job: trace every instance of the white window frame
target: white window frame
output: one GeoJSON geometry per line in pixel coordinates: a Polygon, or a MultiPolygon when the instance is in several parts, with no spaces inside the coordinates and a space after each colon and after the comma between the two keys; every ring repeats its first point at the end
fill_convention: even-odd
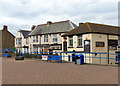
{"type": "Polygon", "coordinates": [[[44,42],[48,42],[48,35],[44,35],[44,42]]]}
{"type": "Polygon", "coordinates": [[[69,38],[69,47],[73,47],[73,36],[72,36],[70,37],[69,38]],[[72,45],[71,43],[72,40],[72,45]]]}
{"type": "Polygon", "coordinates": [[[26,44],[29,44],[29,40],[30,39],[26,38],[26,44]]]}
{"type": "Polygon", "coordinates": [[[22,39],[21,38],[16,40],[18,40],[18,45],[21,45],[22,43],[22,39]]]}
{"type": "Polygon", "coordinates": [[[78,38],[78,47],[82,47],[83,41],[82,42],[83,38],[82,35],[79,35],[78,38]],[[81,43],[80,44],[80,42],[81,42],[81,43]]]}
{"type": "Polygon", "coordinates": [[[58,41],[58,34],[53,34],[53,42],[57,43],[58,41]]]}
{"type": "Polygon", "coordinates": [[[33,43],[39,42],[38,41],[38,36],[33,36],[33,43]]]}

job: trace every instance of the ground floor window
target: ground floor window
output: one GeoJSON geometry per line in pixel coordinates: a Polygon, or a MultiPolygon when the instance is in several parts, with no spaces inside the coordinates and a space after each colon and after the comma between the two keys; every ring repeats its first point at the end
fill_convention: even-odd
{"type": "Polygon", "coordinates": [[[28,53],[28,48],[24,48],[24,53],[28,53]]]}
{"type": "Polygon", "coordinates": [[[103,42],[96,42],[96,47],[104,47],[105,45],[105,43],[103,42]]]}
{"type": "Polygon", "coordinates": [[[117,50],[118,42],[118,40],[113,40],[109,39],[108,42],[109,50],[117,50]]]}
{"type": "Polygon", "coordinates": [[[36,47],[34,47],[34,53],[37,53],[38,52],[38,48],[36,47]]]}

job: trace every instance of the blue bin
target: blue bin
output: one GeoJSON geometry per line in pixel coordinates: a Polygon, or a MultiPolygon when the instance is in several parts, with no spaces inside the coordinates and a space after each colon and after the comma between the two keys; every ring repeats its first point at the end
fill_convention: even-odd
{"type": "Polygon", "coordinates": [[[80,65],[84,64],[84,55],[80,54],[81,55],[75,55],[75,64],[80,64],[80,65]]]}
{"type": "Polygon", "coordinates": [[[8,53],[7,53],[2,56],[9,57],[10,57],[10,54],[8,53]]]}

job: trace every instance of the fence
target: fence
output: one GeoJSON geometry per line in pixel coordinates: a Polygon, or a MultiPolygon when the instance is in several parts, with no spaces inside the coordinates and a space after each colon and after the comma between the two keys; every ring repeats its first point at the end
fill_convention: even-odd
{"type": "Polygon", "coordinates": [[[34,57],[35,58],[39,58],[44,60],[48,60],[46,59],[50,56],[57,56],[55,57],[60,56],[61,56],[63,61],[74,62],[75,60],[75,55],[78,55],[83,54],[84,56],[84,63],[97,64],[106,64],[104,65],[112,64],[113,65],[120,61],[120,54],[105,53],[95,53],[97,52],[93,53],[81,52],[30,52],[29,54],[27,53],[23,54],[26,56],[33,58],[34,57]]]}

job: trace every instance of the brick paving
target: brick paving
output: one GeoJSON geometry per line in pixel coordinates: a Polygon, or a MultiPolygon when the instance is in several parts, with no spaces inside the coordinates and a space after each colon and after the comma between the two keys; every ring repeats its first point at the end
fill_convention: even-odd
{"type": "Polygon", "coordinates": [[[76,65],[72,63],[46,63],[45,61],[35,60],[26,59],[23,61],[15,61],[14,59],[10,59],[4,58],[3,61],[3,70],[2,68],[3,76],[3,84],[117,84],[118,82],[118,67],[107,66],[91,65],[76,65]]]}

